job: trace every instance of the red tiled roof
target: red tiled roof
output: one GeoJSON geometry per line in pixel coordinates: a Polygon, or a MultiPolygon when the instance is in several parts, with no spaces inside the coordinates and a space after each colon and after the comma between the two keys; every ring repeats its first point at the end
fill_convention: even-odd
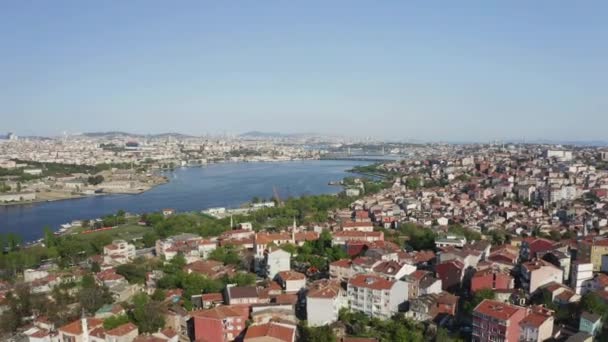
{"type": "Polygon", "coordinates": [[[339,281],[335,280],[322,279],[313,283],[309,286],[309,290],[307,296],[314,298],[334,298],[338,296],[342,288],[339,281]]]}
{"type": "Polygon", "coordinates": [[[274,302],[278,304],[287,304],[294,305],[297,303],[298,299],[298,295],[296,294],[280,294],[275,297],[274,302]]]}
{"type": "Polygon", "coordinates": [[[376,275],[366,274],[359,274],[354,277],[349,281],[349,285],[355,286],[361,288],[366,288],[378,290],[386,290],[390,289],[394,285],[394,281],[387,280],[381,277],[376,275]]]}
{"type": "Polygon", "coordinates": [[[474,313],[478,313],[487,316],[491,317],[500,321],[507,321],[514,315],[521,310],[525,310],[525,308],[520,307],[493,300],[484,299],[474,310],[474,313]]]}
{"type": "Polygon", "coordinates": [[[352,261],[348,259],[342,259],[334,262],[330,263],[330,266],[345,268],[350,268],[352,261]]]}
{"type": "Polygon", "coordinates": [[[289,327],[275,323],[270,323],[260,325],[250,326],[247,331],[245,336],[244,341],[255,338],[264,337],[271,337],[280,341],[290,342],[294,340],[295,332],[295,327],[289,327]]]}
{"type": "MultiPolygon", "coordinates": [[[[83,333],[82,328],[81,320],[79,319],[74,321],[59,328],[58,330],[68,334],[77,336],[83,333]]],[[[87,324],[90,330],[102,325],[103,321],[99,319],[93,318],[87,318],[87,324]]]]}
{"type": "Polygon", "coordinates": [[[202,295],[201,297],[202,301],[223,301],[223,297],[222,293],[207,293],[202,295]]]}
{"type": "Polygon", "coordinates": [[[552,316],[550,316],[535,312],[532,312],[523,319],[520,323],[520,325],[526,325],[536,327],[540,327],[545,321],[551,317],[552,316]]]}
{"type": "Polygon", "coordinates": [[[243,312],[236,307],[228,306],[219,306],[214,308],[205,310],[197,311],[192,311],[191,314],[194,317],[202,317],[216,319],[224,319],[230,317],[239,317],[243,316],[243,312]]]}
{"type": "Polygon", "coordinates": [[[280,271],[282,272],[278,272],[278,276],[284,281],[301,280],[307,279],[305,278],[307,277],[303,274],[295,271],[280,271]]]}

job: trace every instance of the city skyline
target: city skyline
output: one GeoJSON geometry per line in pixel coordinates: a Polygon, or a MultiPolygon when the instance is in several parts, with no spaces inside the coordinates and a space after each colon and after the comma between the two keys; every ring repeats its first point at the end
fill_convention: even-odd
{"type": "Polygon", "coordinates": [[[14,2],[0,4],[0,36],[5,51],[0,64],[1,81],[0,108],[3,130],[23,135],[59,136],[62,132],[124,131],[138,133],[176,132],[195,135],[256,131],[292,133],[310,132],[395,140],[456,141],[525,140],[580,141],[604,140],[608,119],[603,91],[606,87],[608,49],[600,43],[608,37],[607,6],[600,1],[577,6],[551,2],[495,4],[473,2],[469,6],[389,3],[382,5],[350,2],[256,5],[182,3],[180,7],[164,6],[160,2],[132,3],[109,2],[99,5],[57,2],[50,6],[14,2]]]}

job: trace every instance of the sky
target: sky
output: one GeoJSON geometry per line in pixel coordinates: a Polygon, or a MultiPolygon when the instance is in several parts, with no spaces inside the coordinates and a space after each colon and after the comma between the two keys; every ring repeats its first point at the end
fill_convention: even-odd
{"type": "Polygon", "coordinates": [[[307,132],[404,140],[449,141],[483,141],[502,139],[608,140],[608,1],[340,1],[156,1],[152,0],[64,1],[0,0],[0,132],[12,131],[20,135],[40,135],[117,130],[137,133],[236,134],[252,130],[290,133],[307,132]]]}

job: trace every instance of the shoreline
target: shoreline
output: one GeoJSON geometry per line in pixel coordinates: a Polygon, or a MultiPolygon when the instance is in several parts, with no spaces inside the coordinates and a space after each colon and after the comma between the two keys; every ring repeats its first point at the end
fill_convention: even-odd
{"type": "MultiPolygon", "coordinates": [[[[32,201],[14,202],[4,202],[0,203],[0,207],[23,206],[35,205],[54,202],[70,200],[75,200],[99,196],[120,195],[138,195],[147,192],[156,188],[156,187],[170,183],[170,179],[164,175],[165,182],[152,185],[148,189],[142,190],[119,192],[107,192],[88,195],[78,195],[76,194],[64,197],[51,199],[37,199],[32,201]]],[[[293,162],[316,161],[323,161],[323,159],[310,158],[312,159],[271,160],[260,160],[238,161],[234,161],[228,160],[216,162],[212,162],[205,164],[194,164],[175,167],[171,169],[159,169],[153,171],[161,174],[165,172],[173,172],[177,169],[184,168],[201,168],[206,166],[224,164],[269,163],[282,163],[293,162]]]]}
{"type": "MultiPolygon", "coordinates": [[[[187,211],[201,213],[206,210],[221,207],[225,208],[227,210],[237,210],[251,202],[251,197],[239,203],[234,203],[227,205],[216,204],[202,205],[184,211],[187,211]]],[[[60,224],[67,223],[71,221],[76,221],[82,219],[93,219],[98,218],[106,214],[110,214],[113,212],[109,211],[107,213],[90,216],[80,214],[73,217],[50,227],[55,231],[59,230],[60,224]]],[[[36,210],[41,206],[36,206],[36,204],[41,204],[46,201],[39,201],[35,203],[33,202],[8,205],[4,206],[8,211],[12,207],[16,210],[21,210],[20,207],[24,210],[36,210]]],[[[329,187],[335,189],[313,194],[315,195],[328,194],[334,195],[342,189],[344,189],[343,185],[338,187],[329,187]]],[[[40,234],[32,234],[32,236],[24,239],[25,244],[31,244],[37,242],[41,236],[40,234]]],[[[101,194],[86,196],[81,196],[73,198],[67,198],[57,199],[49,202],[56,202],[68,199],[81,199],[86,197],[112,195],[112,193],[104,193],[106,194],[101,194]]],[[[313,159],[311,160],[300,160],[276,161],[276,162],[284,165],[289,164],[284,162],[313,162],[318,159],[313,159]]],[[[151,212],[154,210],[126,210],[132,214],[141,214],[147,212],[151,212]]],[[[347,172],[348,166],[341,168],[346,176],[350,172],[347,172]]],[[[222,163],[215,163],[213,164],[209,164],[209,166],[218,166],[222,163]]],[[[170,176],[166,183],[173,183],[170,176]]],[[[146,191],[140,191],[137,193],[129,193],[132,194],[141,194],[146,191]]],[[[325,185],[328,180],[333,179],[331,176],[325,180],[325,185]]],[[[166,207],[171,207],[171,203],[166,203],[166,207]]],[[[69,206],[69,204],[61,204],[61,207],[65,205],[69,206]]],[[[126,201],[130,201],[129,197],[127,197],[126,201]]],[[[2,207],[0,207],[0,212],[2,212],[2,207]]],[[[182,169],[186,169],[185,165],[182,169]]],[[[118,193],[114,193],[115,195],[119,195],[118,193]]],[[[235,164],[242,164],[240,163],[232,163],[235,164]]]]}

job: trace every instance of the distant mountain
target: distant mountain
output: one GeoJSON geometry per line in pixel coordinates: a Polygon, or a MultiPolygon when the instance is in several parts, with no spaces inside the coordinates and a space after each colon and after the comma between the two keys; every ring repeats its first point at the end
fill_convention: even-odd
{"type": "Polygon", "coordinates": [[[246,132],[242,134],[239,135],[242,137],[264,137],[268,138],[269,137],[283,137],[288,136],[278,132],[269,132],[253,131],[249,131],[251,132],[246,132]]]}
{"type": "Polygon", "coordinates": [[[81,135],[93,138],[117,138],[122,137],[145,138],[166,138],[170,137],[177,138],[190,138],[194,136],[171,132],[156,134],[150,134],[144,135],[118,131],[111,131],[109,132],[92,132],[84,133],[81,135]]]}
{"type": "Polygon", "coordinates": [[[289,133],[271,132],[253,131],[249,131],[239,135],[240,137],[261,138],[286,138],[309,137],[316,137],[321,135],[314,133],[289,133]]]}
{"type": "Polygon", "coordinates": [[[108,132],[90,132],[84,133],[81,135],[88,137],[94,138],[111,137],[142,137],[142,135],[118,131],[112,131],[108,132]]]}

